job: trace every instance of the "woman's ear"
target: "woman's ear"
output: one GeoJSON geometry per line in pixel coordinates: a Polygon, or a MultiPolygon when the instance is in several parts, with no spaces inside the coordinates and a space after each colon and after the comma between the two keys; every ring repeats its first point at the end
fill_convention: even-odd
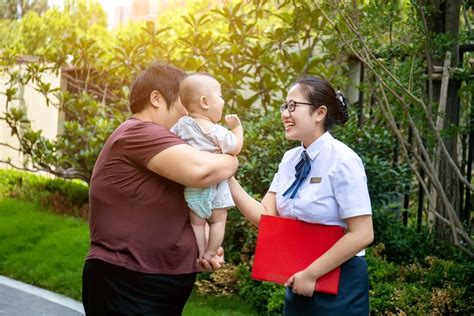
{"type": "Polygon", "coordinates": [[[327,108],[325,105],[321,105],[314,111],[313,115],[315,118],[316,122],[323,122],[327,115],[327,108]]]}
{"type": "Polygon", "coordinates": [[[165,102],[163,97],[159,91],[155,90],[150,94],[150,102],[153,107],[158,108],[165,102]]]}
{"type": "Polygon", "coordinates": [[[208,98],[205,96],[201,96],[199,100],[200,107],[205,110],[208,110],[209,109],[209,105],[208,98]]]}

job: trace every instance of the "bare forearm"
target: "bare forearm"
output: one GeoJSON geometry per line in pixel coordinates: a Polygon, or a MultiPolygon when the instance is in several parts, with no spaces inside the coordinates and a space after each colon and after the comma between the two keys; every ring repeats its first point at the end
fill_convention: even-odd
{"type": "Polygon", "coordinates": [[[367,246],[369,244],[360,239],[358,239],[350,233],[347,233],[331,248],[322,256],[313,262],[307,269],[309,273],[313,278],[317,279],[335,268],[341,265],[345,262],[350,259],[367,246]]]}
{"type": "Polygon", "coordinates": [[[231,154],[236,155],[238,155],[242,149],[244,137],[243,133],[243,129],[241,125],[238,126],[232,129],[232,133],[235,135],[237,139],[237,143],[235,148],[231,153],[231,154]]]}
{"type": "Polygon", "coordinates": [[[235,157],[231,155],[224,154],[214,155],[206,159],[202,162],[203,166],[201,167],[204,169],[202,179],[197,179],[197,183],[196,187],[205,187],[216,184],[231,177],[237,169],[238,165],[238,161],[235,157]]]}
{"type": "Polygon", "coordinates": [[[326,253],[316,260],[306,269],[311,276],[316,279],[344,263],[366,247],[373,241],[373,229],[371,215],[366,215],[351,219],[351,222],[348,227],[348,232],[331,247],[326,253]],[[353,227],[351,230],[351,224],[353,227]]]}
{"type": "Polygon", "coordinates": [[[239,118],[236,114],[225,115],[225,120],[231,131],[235,136],[237,138],[237,142],[236,147],[233,151],[228,153],[235,155],[238,155],[242,149],[244,136],[243,133],[243,128],[241,122],[239,118]]]}
{"type": "Polygon", "coordinates": [[[200,151],[186,144],[182,144],[169,147],[152,157],[146,166],[150,170],[164,177],[189,187],[205,187],[216,184],[231,177],[237,169],[238,165],[238,161],[235,156],[224,154],[217,154],[200,151]]]}
{"type": "Polygon", "coordinates": [[[253,225],[258,226],[260,219],[261,215],[266,213],[263,205],[259,202],[250,196],[240,185],[235,178],[232,178],[228,181],[234,202],[236,206],[241,212],[253,225]]]}

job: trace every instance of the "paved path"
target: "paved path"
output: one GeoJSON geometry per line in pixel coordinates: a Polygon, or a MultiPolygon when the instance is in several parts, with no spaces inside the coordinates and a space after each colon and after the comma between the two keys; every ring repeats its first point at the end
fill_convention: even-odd
{"type": "Polygon", "coordinates": [[[79,316],[84,315],[82,303],[61,295],[2,276],[0,276],[0,316],[22,316],[26,315],[37,316],[79,316]]]}

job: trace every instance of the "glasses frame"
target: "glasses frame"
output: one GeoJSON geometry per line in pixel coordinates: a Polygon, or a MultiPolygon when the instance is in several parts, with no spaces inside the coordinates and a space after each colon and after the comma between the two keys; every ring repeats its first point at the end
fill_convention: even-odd
{"type": "Polygon", "coordinates": [[[284,102],[280,107],[280,113],[283,113],[286,109],[290,113],[295,111],[297,105],[313,105],[312,103],[304,102],[299,102],[291,100],[290,101],[284,102]]]}

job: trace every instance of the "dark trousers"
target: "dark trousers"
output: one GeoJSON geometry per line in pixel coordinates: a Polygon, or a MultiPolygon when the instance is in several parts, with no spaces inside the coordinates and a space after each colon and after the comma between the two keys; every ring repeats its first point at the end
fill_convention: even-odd
{"type": "Polygon", "coordinates": [[[312,297],[301,296],[293,293],[290,287],[286,288],[284,312],[284,316],[302,316],[306,315],[331,316],[335,315],[354,316],[365,316],[369,314],[369,302],[368,298],[369,290],[367,264],[365,258],[356,256],[347,261],[341,266],[341,270],[338,295],[315,292],[312,297]]]}
{"type": "Polygon", "coordinates": [[[86,260],[83,271],[83,279],[82,298],[86,316],[127,315],[181,315],[184,306],[191,293],[196,277],[196,273],[176,275],[150,274],[133,271],[100,260],[93,259],[86,260]]]}

